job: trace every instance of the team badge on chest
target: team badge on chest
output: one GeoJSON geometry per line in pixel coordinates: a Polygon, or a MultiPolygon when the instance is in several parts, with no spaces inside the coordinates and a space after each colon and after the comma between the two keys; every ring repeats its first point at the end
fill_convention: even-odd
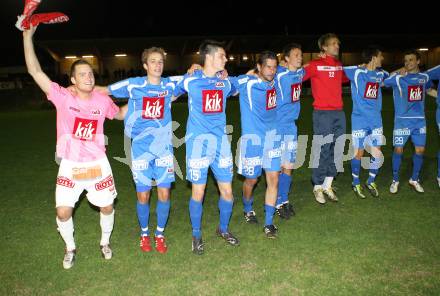
{"type": "Polygon", "coordinates": [[[142,118],[145,119],[162,119],[164,116],[164,107],[165,101],[164,97],[158,97],[154,98],[144,97],[143,99],[143,103],[142,118]]]}
{"type": "Polygon", "coordinates": [[[276,108],[277,104],[276,99],[276,90],[274,89],[270,89],[272,90],[267,90],[266,95],[266,110],[270,110],[276,108]]]}
{"type": "Polygon", "coordinates": [[[423,86],[419,85],[415,86],[408,86],[408,100],[409,102],[413,102],[422,101],[423,97],[423,86]]]}
{"type": "Polygon", "coordinates": [[[298,102],[300,99],[301,92],[302,86],[299,82],[298,84],[292,84],[291,87],[291,101],[294,102],[298,102]]]}
{"type": "Polygon", "coordinates": [[[378,83],[368,82],[366,85],[364,96],[364,98],[369,99],[377,99],[379,87],[379,85],[378,83]]]}
{"type": "Polygon", "coordinates": [[[75,120],[73,130],[73,136],[78,139],[85,141],[93,141],[95,137],[97,129],[98,120],[93,120],[80,118],[76,117],[75,120]]]}
{"type": "Polygon", "coordinates": [[[221,90],[203,90],[202,93],[202,100],[203,108],[202,106],[203,113],[219,113],[223,112],[223,91],[221,90]]]}

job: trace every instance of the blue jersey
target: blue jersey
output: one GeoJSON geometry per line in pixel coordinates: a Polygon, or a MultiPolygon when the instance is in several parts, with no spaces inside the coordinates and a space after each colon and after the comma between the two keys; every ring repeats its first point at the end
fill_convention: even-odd
{"type": "Polygon", "coordinates": [[[425,118],[424,105],[426,86],[430,79],[428,74],[424,73],[411,73],[404,76],[395,73],[384,81],[385,86],[393,88],[394,105],[395,113],[395,119],[425,118]]]}
{"type": "Polygon", "coordinates": [[[187,135],[212,134],[219,136],[225,135],[226,119],[225,111],[226,107],[226,101],[229,96],[235,92],[229,80],[221,79],[217,77],[208,77],[204,75],[202,71],[196,71],[191,75],[185,75],[182,80],[177,85],[173,95],[178,96],[186,92],[188,93],[188,102],[189,114],[186,132],[187,135]]]}
{"type": "Polygon", "coordinates": [[[383,70],[378,69],[371,71],[363,67],[355,66],[344,67],[344,71],[346,75],[351,82],[351,91],[353,103],[352,115],[359,116],[367,122],[374,122],[381,119],[382,99],[381,86],[385,79],[389,77],[389,73],[383,70]]]}
{"type": "Polygon", "coordinates": [[[266,82],[254,76],[248,75],[241,75],[241,76],[229,78],[234,87],[239,91],[240,95],[239,97],[240,103],[241,123],[242,135],[251,134],[255,134],[261,136],[265,136],[267,131],[276,130],[277,124],[277,95],[275,85],[275,81],[270,82],[266,82]]]}
{"type": "Polygon", "coordinates": [[[125,134],[133,139],[147,131],[159,130],[170,127],[171,119],[171,103],[174,89],[176,84],[182,77],[161,78],[160,85],[154,85],[149,83],[146,77],[134,77],[113,84],[108,87],[111,95],[117,98],[129,98],[128,103],[128,110],[124,120],[125,126],[125,134]]]}
{"type": "Polygon", "coordinates": [[[276,78],[277,84],[277,120],[278,124],[283,125],[292,125],[293,122],[298,119],[300,111],[300,98],[302,87],[302,81],[305,74],[305,69],[301,68],[295,71],[291,71],[284,67],[279,66],[277,70],[276,78]]]}
{"type": "Polygon", "coordinates": [[[440,107],[440,65],[437,66],[430,69],[426,72],[432,80],[437,80],[439,83],[438,82],[437,97],[437,108],[439,109],[440,107]]]}

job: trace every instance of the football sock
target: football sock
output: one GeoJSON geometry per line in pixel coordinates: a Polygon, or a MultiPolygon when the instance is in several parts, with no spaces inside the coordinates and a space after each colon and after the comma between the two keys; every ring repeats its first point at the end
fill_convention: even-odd
{"type": "Polygon", "coordinates": [[[137,205],[136,207],[138,220],[141,230],[141,236],[148,236],[149,234],[148,226],[149,220],[149,214],[150,210],[149,203],[144,204],[137,201],[137,205]]]}
{"type": "Polygon", "coordinates": [[[360,184],[360,180],[359,178],[361,166],[361,160],[359,159],[353,158],[351,161],[352,174],[353,180],[352,184],[355,186],[360,184]]]}
{"type": "Polygon", "coordinates": [[[221,232],[223,233],[227,232],[230,219],[232,213],[233,203],[234,202],[230,201],[223,199],[223,197],[220,197],[218,202],[218,206],[220,214],[220,225],[219,227],[221,232]]]}
{"type": "Polygon", "coordinates": [[[201,221],[203,210],[202,202],[196,201],[191,197],[190,200],[189,204],[189,208],[190,218],[192,226],[192,235],[196,238],[201,238],[201,221]]]}
{"type": "Polygon", "coordinates": [[[402,154],[399,154],[394,152],[392,157],[392,161],[393,179],[395,181],[399,181],[399,172],[402,160],[402,154]]]}
{"type": "Polygon", "coordinates": [[[157,222],[157,228],[155,232],[155,236],[162,236],[168,219],[170,207],[170,200],[164,201],[157,200],[157,204],[156,208],[157,222]]]}
{"type": "Polygon", "coordinates": [[[66,250],[69,251],[75,250],[76,248],[73,235],[74,231],[74,229],[73,220],[71,216],[67,221],[62,221],[58,219],[58,216],[56,219],[58,230],[66,245],[66,250]]]}
{"type": "Polygon", "coordinates": [[[114,218],[115,210],[113,210],[111,214],[106,215],[101,212],[100,215],[100,222],[101,230],[102,232],[100,245],[103,246],[109,244],[110,240],[110,237],[113,229],[114,223],[114,218]]]}

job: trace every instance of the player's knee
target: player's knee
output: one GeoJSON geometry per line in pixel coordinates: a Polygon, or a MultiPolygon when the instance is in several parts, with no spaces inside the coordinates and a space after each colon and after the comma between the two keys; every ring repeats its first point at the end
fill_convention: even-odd
{"type": "Polygon", "coordinates": [[[364,153],[364,149],[357,149],[354,154],[354,157],[358,160],[360,160],[362,157],[364,153]]]}
{"type": "Polygon", "coordinates": [[[72,215],[73,209],[69,207],[57,207],[56,211],[57,217],[60,221],[64,222],[70,219],[72,215]]]}
{"type": "Polygon", "coordinates": [[[100,212],[105,215],[108,215],[112,213],[113,211],[113,204],[103,207],[100,207],[100,212]]]}
{"type": "Polygon", "coordinates": [[[418,154],[424,154],[425,151],[425,147],[420,146],[416,146],[415,149],[415,153],[418,154]]]}
{"type": "Polygon", "coordinates": [[[219,188],[220,193],[223,198],[227,200],[232,200],[233,196],[232,188],[219,188]]]}
{"type": "Polygon", "coordinates": [[[140,203],[145,204],[149,202],[150,195],[150,191],[146,191],[142,192],[137,192],[137,198],[140,203]]]}
{"type": "Polygon", "coordinates": [[[269,172],[271,173],[266,173],[266,178],[267,186],[271,188],[277,188],[278,186],[279,177],[278,172],[269,172]]]}
{"type": "Polygon", "coordinates": [[[290,176],[292,175],[292,171],[294,171],[292,169],[282,168],[282,172],[281,170],[282,173],[287,175],[290,176]]]}
{"type": "Polygon", "coordinates": [[[244,185],[248,187],[254,187],[257,183],[258,179],[255,178],[255,179],[246,178],[244,182],[244,185]]]}
{"type": "Polygon", "coordinates": [[[394,147],[394,153],[401,154],[403,153],[403,147],[394,147]]]}
{"type": "Polygon", "coordinates": [[[379,146],[373,146],[375,147],[371,147],[371,155],[376,158],[378,158],[383,157],[383,153],[381,151],[381,147],[379,146]]]}
{"type": "Polygon", "coordinates": [[[204,187],[193,186],[192,191],[192,198],[197,201],[201,201],[203,200],[204,192],[204,187]]]}
{"type": "Polygon", "coordinates": [[[170,192],[171,191],[167,188],[164,188],[158,187],[158,198],[161,202],[165,202],[169,200],[170,192]]]}

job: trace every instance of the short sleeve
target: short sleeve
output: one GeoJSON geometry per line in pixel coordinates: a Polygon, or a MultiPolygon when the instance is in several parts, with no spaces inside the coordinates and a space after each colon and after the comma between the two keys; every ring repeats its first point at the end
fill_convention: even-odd
{"type": "Polygon", "coordinates": [[[129,79],[126,79],[115,83],[108,86],[109,93],[116,98],[128,98],[129,96],[129,94],[128,87],[130,83],[129,79]]]}
{"type": "Polygon", "coordinates": [[[347,78],[351,81],[355,80],[354,79],[355,73],[358,68],[357,66],[349,66],[347,67],[343,67],[344,72],[347,78]]]}
{"type": "Polygon", "coordinates": [[[49,92],[47,96],[48,100],[52,102],[56,107],[60,106],[65,99],[69,97],[73,97],[69,90],[61,86],[54,82],[52,82],[51,85],[49,92]]]}
{"type": "Polygon", "coordinates": [[[107,99],[107,111],[105,116],[109,119],[113,119],[115,116],[119,111],[119,107],[114,103],[110,97],[106,96],[105,97],[106,101],[107,99]]]}

